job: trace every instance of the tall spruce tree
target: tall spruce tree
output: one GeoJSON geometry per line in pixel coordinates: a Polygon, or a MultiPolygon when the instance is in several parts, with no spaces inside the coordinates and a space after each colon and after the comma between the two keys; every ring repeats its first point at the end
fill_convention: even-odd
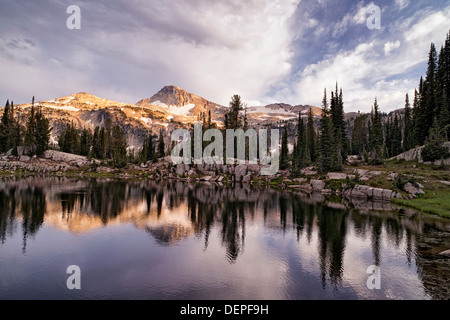
{"type": "Polygon", "coordinates": [[[61,133],[60,138],[58,143],[61,151],[68,153],[75,154],[81,154],[81,147],[80,136],[79,132],[75,127],[74,123],[73,122],[67,126],[65,130],[61,133]]]}
{"type": "Polygon", "coordinates": [[[100,147],[99,148],[100,140],[100,127],[96,126],[94,130],[92,145],[92,157],[98,159],[100,159],[101,158],[100,147]]]}
{"type": "Polygon", "coordinates": [[[314,119],[312,109],[311,107],[309,110],[308,116],[307,129],[307,142],[309,145],[310,158],[311,162],[315,163],[317,159],[317,136],[316,131],[314,125],[314,119]]]}
{"type": "Polygon", "coordinates": [[[231,99],[230,103],[230,107],[229,111],[226,115],[226,129],[237,129],[242,127],[242,118],[240,112],[244,109],[244,105],[240,96],[238,95],[234,95],[231,99]]]}
{"type": "Polygon", "coordinates": [[[395,114],[393,119],[390,124],[390,144],[389,157],[393,157],[396,156],[402,152],[401,141],[401,129],[398,118],[397,114],[395,114]]]}
{"type": "Polygon", "coordinates": [[[416,134],[415,139],[417,145],[423,145],[428,135],[430,126],[428,119],[427,102],[427,95],[426,82],[423,81],[423,78],[421,78],[420,81],[418,93],[417,98],[417,105],[415,108],[415,126],[416,124],[415,132],[416,134]]]}
{"type": "MultiPolygon", "coordinates": [[[[44,152],[48,150],[50,142],[50,137],[52,129],[50,125],[49,121],[43,114],[40,108],[36,115],[35,121],[36,121],[36,156],[43,156],[44,152]]],[[[34,96],[33,99],[34,102],[34,96]]]]}
{"type": "Polygon", "coordinates": [[[369,137],[370,149],[371,155],[375,163],[380,163],[382,159],[383,149],[383,134],[381,118],[381,114],[379,110],[378,102],[376,97],[371,115],[371,128],[369,137]]]}
{"type": "Polygon", "coordinates": [[[8,99],[6,103],[3,111],[3,115],[0,122],[0,153],[2,153],[8,151],[10,146],[10,129],[11,117],[11,113],[10,108],[11,110],[9,99],[8,99]]]}
{"type": "Polygon", "coordinates": [[[289,167],[289,158],[288,139],[288,134],[287,127],[285,126],[283,131],[281,147],[280,160],[280,169],[283,170],[287,170],[289,167]]]}
{"type": "Polygon", "coordinates": [[[403,146],[402,146],[404,151],[407,151],[413,148],[414,146],[413,127],[413,123],[412,112],[409,100],[409,96],[410,95],[406,94],[405,107],[404,123],[403,130],[403,146]]]}
{"type": "Polygon", "coordinates": [[[24,143],[27,148],[30,155],[34,155],[36,151],[37,145],[36,146],[37,136],[36,114],[36,113],[34,105],[32,105],[27,122],[26,126],[25,139],[24,143]]]}
{"type": "Polygon", "coordinates": [[[294,150],[293,155],[293,163],[294,169],[300,169],[304,166],[305,146],[306,141],[305,140],[305,132],[304,123],[301,114],[301,112],[299,112],[298,121],[297,132],[296,137],[297,135],[297,141],[296,141],[294,150]]]}
{"type": "Polygon", "coordinates": [[[124,132],[119,125],[115,125],[112,129],[111,133],[111,137],[109,138],[110,144],[110,151],[112,163],[114,167],[120,168],[126,166],[127,162],[127,142],[126,137],[124,132]]]}
{"type": "Polygon", "coordinates": [[[322,114],[320,122],[319,152],[318,159],[319,166],[319,171],[323,173],[327,172],[334,169],[333,158],[337,155],[336,148],[333,137],[334,133],[333,124],[331,119],[331,115],[328,107],[328,103],[327,94],[325,88],[322,104],[322,114]]]}
{"type": "Polygon", "coordinates": [[[435,93],[436,89],[436,84],[435,79],[437,67],[437,52],[434,44],[432,42],[430,49],[428,59],[428,66],[425,81],[421,77],[419,89],[420,98],[418,102],[418,108],[416,118],[416,140],[419,145],[423,145],[429,134],[431,128],[433,124],[434,114],[436,110],[436,97],[435,93]]]}
{"type": "Polygon", "coordinates": [[[91,152],[91,149],[93,145],[93,136],[91,130],[85,128],[82,131],[80,139],[80,154],[84,156],[89,156],[91,152]]]}
{"type": "Polygon", "coordinates": [[[342,155],[342,159],[344,162],[349,151],[349,143],[347,137],[346,125],[344,116],[343,93],[341,88],[338,92],[338,85],[336,82],[336,91],[331,93],[331,97],[330,110],[333,127],[335,142],[337,146],[338,152],[342,155]]]}
{"type": "Polygon", "coordinates": [[[160,131],[160,133],[158,145],[158,158],[163,158],[165,155],[165,149],[164,136],[164,132],[162,128],[160,131]]]}
{"type": "Polygon", "coordinates": [[[368,119],[368,115],[362,115],[359,113],[354,122],[352,133],[352,152],[354,155],[363,156],[365,152],[369,149],[368,137],[369,133],[368,124],[367,126],[368,119]]]}

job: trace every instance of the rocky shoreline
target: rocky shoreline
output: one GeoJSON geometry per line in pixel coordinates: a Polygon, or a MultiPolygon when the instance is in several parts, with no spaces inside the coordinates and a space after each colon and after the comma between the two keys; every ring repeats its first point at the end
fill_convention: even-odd
{"type": "MultiPolygon", "coordinates": [[[[405,186],[403,194],[395,190],[372,187],[364,184],[376,178],[387,174],[380,171],[374,171],[359,169],[352,169],[345,172],[332,172],[323,177],[312,167],[303,169],[300,174],[302,178],[291,178],[288,171],[280,171],[274,176],[260,176],[262,166],[257,164],[237,165],[209,165],[205,164],[193,165],[180,164],[176,166],[172,164],[170,156],[155,163],[149,162],[138,165],[130,165],[127,169],[117,170],[107,166],[103,162],[85,157],[52,150],[47,150],[42,157],[29,157],[25,155],[14,156],[9,153],[0,156],[0,170],[7,173],[13,174],[18,171],[31,174],[76,174],[81,176],[86,175],[109,175],[120,178],[129,178],[138,177],[158,180],[163,179],[173,179],[185,181],[219,183],[240,183],[244,185],[259,185],[266,184],[285,189],[296,190],[306,193],[317,193],[325,195],[337,195],[349,199],[389,202],[393,199],[413,198],[420,194],[424,194],[423,186],[418,183],[414,185],[408,182],[405,186]]],[[[398,175],[391,171],[387,176],[388,181],[393,181],[398,175]]]]}

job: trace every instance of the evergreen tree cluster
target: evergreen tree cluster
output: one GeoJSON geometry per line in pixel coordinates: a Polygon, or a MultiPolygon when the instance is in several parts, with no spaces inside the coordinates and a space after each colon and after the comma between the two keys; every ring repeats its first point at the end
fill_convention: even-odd
{"type": "Polygon", "coordinates": [[[387,157],[396,156],[403,152],[402,141],[402,133],[400,123],[397,114],[395,114],[394,118],[386,120],[386,130],[385,149],[385,153],[387,153],[387,157]]]}
{"type": "Polygon", "coordinates": [[[6,152],[12,150],[12,155],[18,155],[18,146],[24,146],[29,156],[35,155],[40,156],[49,148],[51,128],[48,119],[43,114],[41,109],[36,110],[33,97],[32,102],[25,128],[20,124],[18,119],[15,114],[14,103],[7,100],[0,123],[0,152],[6,152]]]}
{"type": "Polygon", "coordinates": [[[164,139],[165,133],[163,129],[161,129],[157,145],[154,136],[150,133],[144,141],[144,143],[139,155],[140,162],[146,162],[151,161],[155,162],[159,158],[163,158],[165,155],[165,144],[164,139]]]}
{"type": "Polygon", "coordinates": [[[448,139],[450,120],[449,116],[450,106],[450,101],[447,99],[450,94],[450,36],[448,33],[445,43],[441,48],[438,57],[435,45],[431,44],[428,61],[428,67],[425,80],[421,77],[416,99],[417,99],[414,111],[415,133],[415,142],[422,145],[429,136],[435,117],[438,121],[439,127],[448,139]]]}
{"type": "Polygon", "coordinates": [[[61,151],[69,153],[81,155],[102,160],[109,160],[114,167],[123,167],[128,163],[129,159],[127,152],[127,143],[125,134],[121,127],[118,125],[113,126],[111,120],[109,119],[105,122],[105,127],[96,127],[93,134],[90,129],[85,128],[81,130],[77,129],[73,123],[67,126],[65,130],[61,134],[58,143],[61,151]]]}
{"type": "Polygon", "coordinates": [[[14,113],[14,103],[8,100],[5,105],[3,115],[1,119],[0,126],[0,153],[6,152],[12,149],[13,150],[13,154],[17,155],[17,147],[22,144],[22,138],[21,133],[22,129],[19,123],[16,119],[14,113]]]}
{"type": "Polygon", "coordinates": [[[217,126],[216,123],[215,124],[212,120],[212,117],[211,110],[208,110],[208,112],[203,112],[197,115],[197,121],[201,121],[203,129],[207,130],[218,127],[217,126]]]}
{"type": "Polygon", "coordinates": [[[296,171],[309,165],[317,160],[317,134],[314,125],[314,119],[311,107],[309,110],[308,117],[306,123],[304,121],[300,112],[299,114],[297,134],[297,139],[294,145],[294,149],[292,157],[292,161],[294,170],[296,171]]]}
{"type": "Polygon", "coordinates": [[[450,94],[450,33],[448,33],[444,45],[442,45],[438,54],[434,43],[432,43],[430,49],[428,57],[428,66],[425,79],[421,78],[419,84],[419,88],[415,90],[415,94],[412,113],[408,119],[413,137],[406,136],[407,127],[405,122],[405,136],[413,142],[407,142],[407,144],[413,143],[418,146],[438,141],[448,141],[450,137],[450,102],[449,98],[450,94]]]}
{"type": "Polygon", "coordinates": [[[338,94],[338,87],[336,84],[336,91],[331,93],[330,110],[329,107],[327,95],[325,90],[322,104],[323,106],[322,116],[320,122],[319,155],[318,160],[320,172],[327,172],[333,170],[342,170],[342,166],[346,159],[350,144],[347,135],[347,128],[344,118],[343,96],[341,88],[338,94]]]}
{"type": "Polygon", "coordinates": [[[351,144],[351,154],[356,155],[363,156],[369,149],[369,138],[368,140],[369,134],[368,126],[369,120],[369,115],[365,114],[363,116],[360,112],[354,121],[352,133],[351,144]]]}

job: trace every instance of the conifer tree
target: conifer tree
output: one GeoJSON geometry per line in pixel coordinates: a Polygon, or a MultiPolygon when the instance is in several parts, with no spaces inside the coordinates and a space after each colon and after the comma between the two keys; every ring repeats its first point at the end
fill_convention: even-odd
{"type": "Polygon", "coordinates": [[[395,113],[394,119],[390,122],[388,122],[388,125],[389,129],[387,130],[387,134],[386,145],[388,148],[388,155],[389,157],[393,157],[401,153],[401,129],[399,125],[399,122],[398,117],[395,113]]]}
{"type": "Polygon", "coordinates": [[[405,107],[404,123],[403,130],[403,151],[407,151],[413,148],[414,147],[413,138],[413,123],[412,112],[409,100],[409,96],[410,95],[406,94],[405,107]]]}
{"type": "Polygon", "coordinates": [[[319,171],[323,173],[333,170],[334,165],[333,162],[333,157],[336,157],[337,154],[336,149],[334,144],[333,133],[334,132],[330,112],[328,108],[328,102],[325,88],[324,92],[322,116],[320,122],[319,154],[318,160],[319,164],[319,171]]]}
{"type": "MultiPolygon", "coordinates": [[[[52,129],[50,125],[49,121],[43,114],[41,108],[37,113],[35,118],[36,124],[36,156],[42,156],[47,149],[48,151],[50,141],[50,137],[52,129]]],[[[33,99],[34,102],[34,96],[33,99]]]]}
{"type": "Polygon", "coordinates": [[[84,156],[89,156],[91,152],[91,148],[93,147],[93,136],[91,130],[87,129],[83,129],[81,134],[80,141],[80,154],[84,156]]]}
{"type": "Polygon", "coordinates": [[[297,131],[297,140],[295,144],[295,149],[293,155],[293,165],[295,169],[299,169],[303,167],[304,166],[303,159],[304,161],[305,151],[305,142],[306,144],[305,136],[305,132],[304,123],[301,116],[301,112],[299,112],[298,124],[297,131]]]}
{"type": "Polygon", "coordinates": [[[212,122],[211,110],[208,110],[208,121],[207,125],[208,129],[211,129],[213,127],[212,122]]]}
{"type": "Polygon", "coordinates": [[[349,142],[347,136],[346,125],[344,116],[343,93],[341,88],[338,93],[338,85],[336,82],[336,92],[332,92],[331,97],[331,105],[330,110],[333,127],[335,142],[342,156],[342,159],[345,160],[349,151],[349,142]]]}
{"type": "Polygon", "coordinates": [[[378,105],[377,98],[375,98],[374,106],[371,115],[371,128],[369,137],[370,149],[373,158],[375,163],[379,163],[382,161],[383,141],[383,133],[382,129],[381,116],[378,105]]]}
{"type": "Polygon", "coordinates": [[[412,115],[413,134],[413,138],[414,146],[418,146],[420,145],[419,138],[419,122],[420,114],[419,116],[420,110],[419,94],[417,90],[415,90],[414,97],[412,115]]]}
{"type": "Polygon", "coordinates": [[[354,155],[363,156],[364,152],[366,152],[369,148],[368,138],[369,132],[367,121],[368,123],[368,116],[364,115],[358,114],[354,122],[352,133],[352,152],[354,155]]]}
{"type": "Polygon", "coordinates": [[[148,153],[150,160],[155,161],[156,161],[157,157],[156,148],[156,146],[153,139],[153,135],[150,135],[149,140],[148,149],[148,153]]]}
{"type": "Polygon", "coordinates": [[[306,140],[309,145],[310,161],[314,163],[316,162],[317,158],[317,146],[316,144],[317,140],[317,136],[316,131],[314,125],[314,119],[312,109],[311,107],[309,110],[308,116],[307,129],[307,140],[306,140]]]}
{"type": "Polygon", "coordinates": [[[446,141],[450,140],[450,108],[449,108],[445,105],[448,104],[448,100],[447,96],[445,92],[443,92],[442,100],[443,104],[442,106],[443,106],[440,112],[439,119],[439,125],[441,129],[442,127],[442,133],[443,137],[446,141]]]}
{"type": "Polygon", "coordinates": [[[112,137],[112,133],[113,127],[112,122],[110,118],[107,118],[105,122],[105,132],[104,139],[105,137],[104,144],[105,156],[107,159],[111,159],[112,155],[111,152],[112,146],[113,148],[111,141],[112,137]]]}
{"type": "Polygon", "coordinates": [[[37,135],[36,114],[34,105],[32,105],[26,126],[25,139],[24,143],[27,148],[30,155],[34,155],[36,151],[37,145],[36,147],[37,135]]]}
{"type": "Polygon", "coordinates": [[[231,98],[230,105],[230,110],[226,115],[226,119],[225,126],[226,124],[226,129],[237,129],[242,127],[242,121],[240,113],[244,108],[244,105],[239,95],[235,95],[231,98]]]}
{"type": "Polygon", "coordinates": [[[163,158],[165,155],[165,149],[164,136],[164,132],[162,128],[160,131],[160,133],[158,145],[158,158],[163,158]]]}
{"type": "Polygon", "coordinates": [[[421,151],[421,155],[424,161],[432,161],[445,159],[450,157],[449,151],[447,147],[443,145],[444,139],[441,133],[437,118],[435,118],[433,122],[433,126],[430,130],[430,134],[426,141],[424,146],[421,151]]]}
{"type": "Polygon", "coordinates": [[[92,144],[92,156],[97,159],[101,159],[100,144],[100,127],[96,126],[94,130],[94,132],[92,144]]]}
{"type": "MultiPolygon", "coordinates": [[[[248,130],[248,121],[247,114],[247,110],[245,107],[244,111],[243,126],[243,130],[246,131],[248,130]]],[[[210,128],[212,127],[208,127],[208,129],[210,128]]]]}
{"type": "Polygon", "coordinates": [[[125,134],[119,125],[115,125],[111,131],[110,144],[110,148],[111,158],[113,166],[119,168],[124,167],[127,163],[127,143],[126,139],[125,134]]]}
{"type": "Polygon", "coordinates": [[[280,169],[283,170],[284,170],[288,169],[289,165],[289,159],[288,140],[288,134],[287,127],[284,127],[284,129],[282,137],[282,141],[280,159],[280,169]]]}
{"type": "Polygon", "coordinates": [[[99,134],[99,138],[98,149],[99,159],[104,159],[108,158],[107,151],[106,153],[107,136],[106,131],[104,127],[101,127],[100,130],[99,134]]]}
{"type": "Polygon", "coordinates": [[[59,143],[58,143],[61,151],[68,153],[75,154],[80,154],[81,149],[80,136],[78,131],[75,127],[73,121],[71,124],[67,126],[60,136],[59,143]]]}
{"type": "Polygon", "coordinates": [[[8,99],[5,105],[3,115],[0,122],[0,154],[9,150],[10,142],[10,138],[9,140],[10,134],[10,124],[11,120],[10,111],[10,104],[9,99],[8,99]]]}

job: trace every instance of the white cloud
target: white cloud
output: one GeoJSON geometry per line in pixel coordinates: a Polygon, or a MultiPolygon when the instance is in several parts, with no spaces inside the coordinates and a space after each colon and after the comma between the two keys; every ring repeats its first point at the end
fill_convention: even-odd
{"type": "Polygon", "coordinates": [[[347,31],[350,26],[358,25],[366,23],[367,19],[367,9],[374,4],[372,2],[366,5],[361,1],[356,5],[355,9],[350,12],[346,15],[338,22],[333,26],[333,37],[337,37],[343,34],[347,31]]]}
{"type": "Polygon", "coordinates": [[[401,44],[399,40],[392,42],[390,41],[386,43],[384,47],[384,51],[385,55],[389,55],[392,51],[400,47],[401,44]]]}
{"type": "Polygon", "coordinates": [[[376,95],[383,112],[403,107],[405,94],[409,93],[411,97],[414,89],[417,85],[418,79],[409,79],[401,76],[421,63],[426,63],[430,43],[434,42],[438,48],[445,38],[450,22],[450,8],[439,12],[432,12],[424,17],[420,17],[419,21],[403,33],[387,42],[377,38],[366,43],[360,44],[352,50],[338,52],[335,56],[328,58],[306,67],[302,72],[297,75],[299,80],[293,89],[294,93],[291,99],[291,103],[300,102],[306,104],[320,105],[323,94],[323,88],[327,87],[329,93],[334,89],[336,81],[343,87],[346,111],[369,111],[376,95]]]}
{"type": "Polygon", "coordinates": [[[410,0],[395,0],[395,3],[397,7],[398,7],[400,11],[401,10],[409,6],[410,2],[410,0]]]}
{"type": "MultiPolygon", "coordinates": [[[[84,36],[77,37],[75,42],[70,41],[77,33],[66,33],[59,37],[52,36],[52,48],[46,48],[42,43],[22,56],[32,62],[28,68],[20,61],[0,53],[3,77],[0,81],[2,91],[12,95],[32,94],[36,91],[50,99],[58,92],[71,93],[84,90],[106,98],[135,103],[140,99],[151,95],[164,85],[174,84],[219,103],[227,105],[232,94],[239,94],[245,99],[258,100],[275,84],[290,74],[292,53],[290,46],[294,36],[289,27],[290,19],[295,12],[299,0],[230,1],[214,2],[203,0],[184,0],[173,2],[155,1],[142,3],[138,10],[133,7],[123,7],[127,11],[119,9],[124,5],[116,1],[98,3],[86,2],[82,4],[85,20],[80,33],[85,32],[84,36]],[[89,17],[98,15],[104,17],[98,21],[89,17]]],[[[28,33],[25,29],[19,29],[18,38],[28,33]]],[[[310,20],[311,28],[318,22],[310,20]]],[[[0,34],[2,40],[6,35],[0,34]]]]}

